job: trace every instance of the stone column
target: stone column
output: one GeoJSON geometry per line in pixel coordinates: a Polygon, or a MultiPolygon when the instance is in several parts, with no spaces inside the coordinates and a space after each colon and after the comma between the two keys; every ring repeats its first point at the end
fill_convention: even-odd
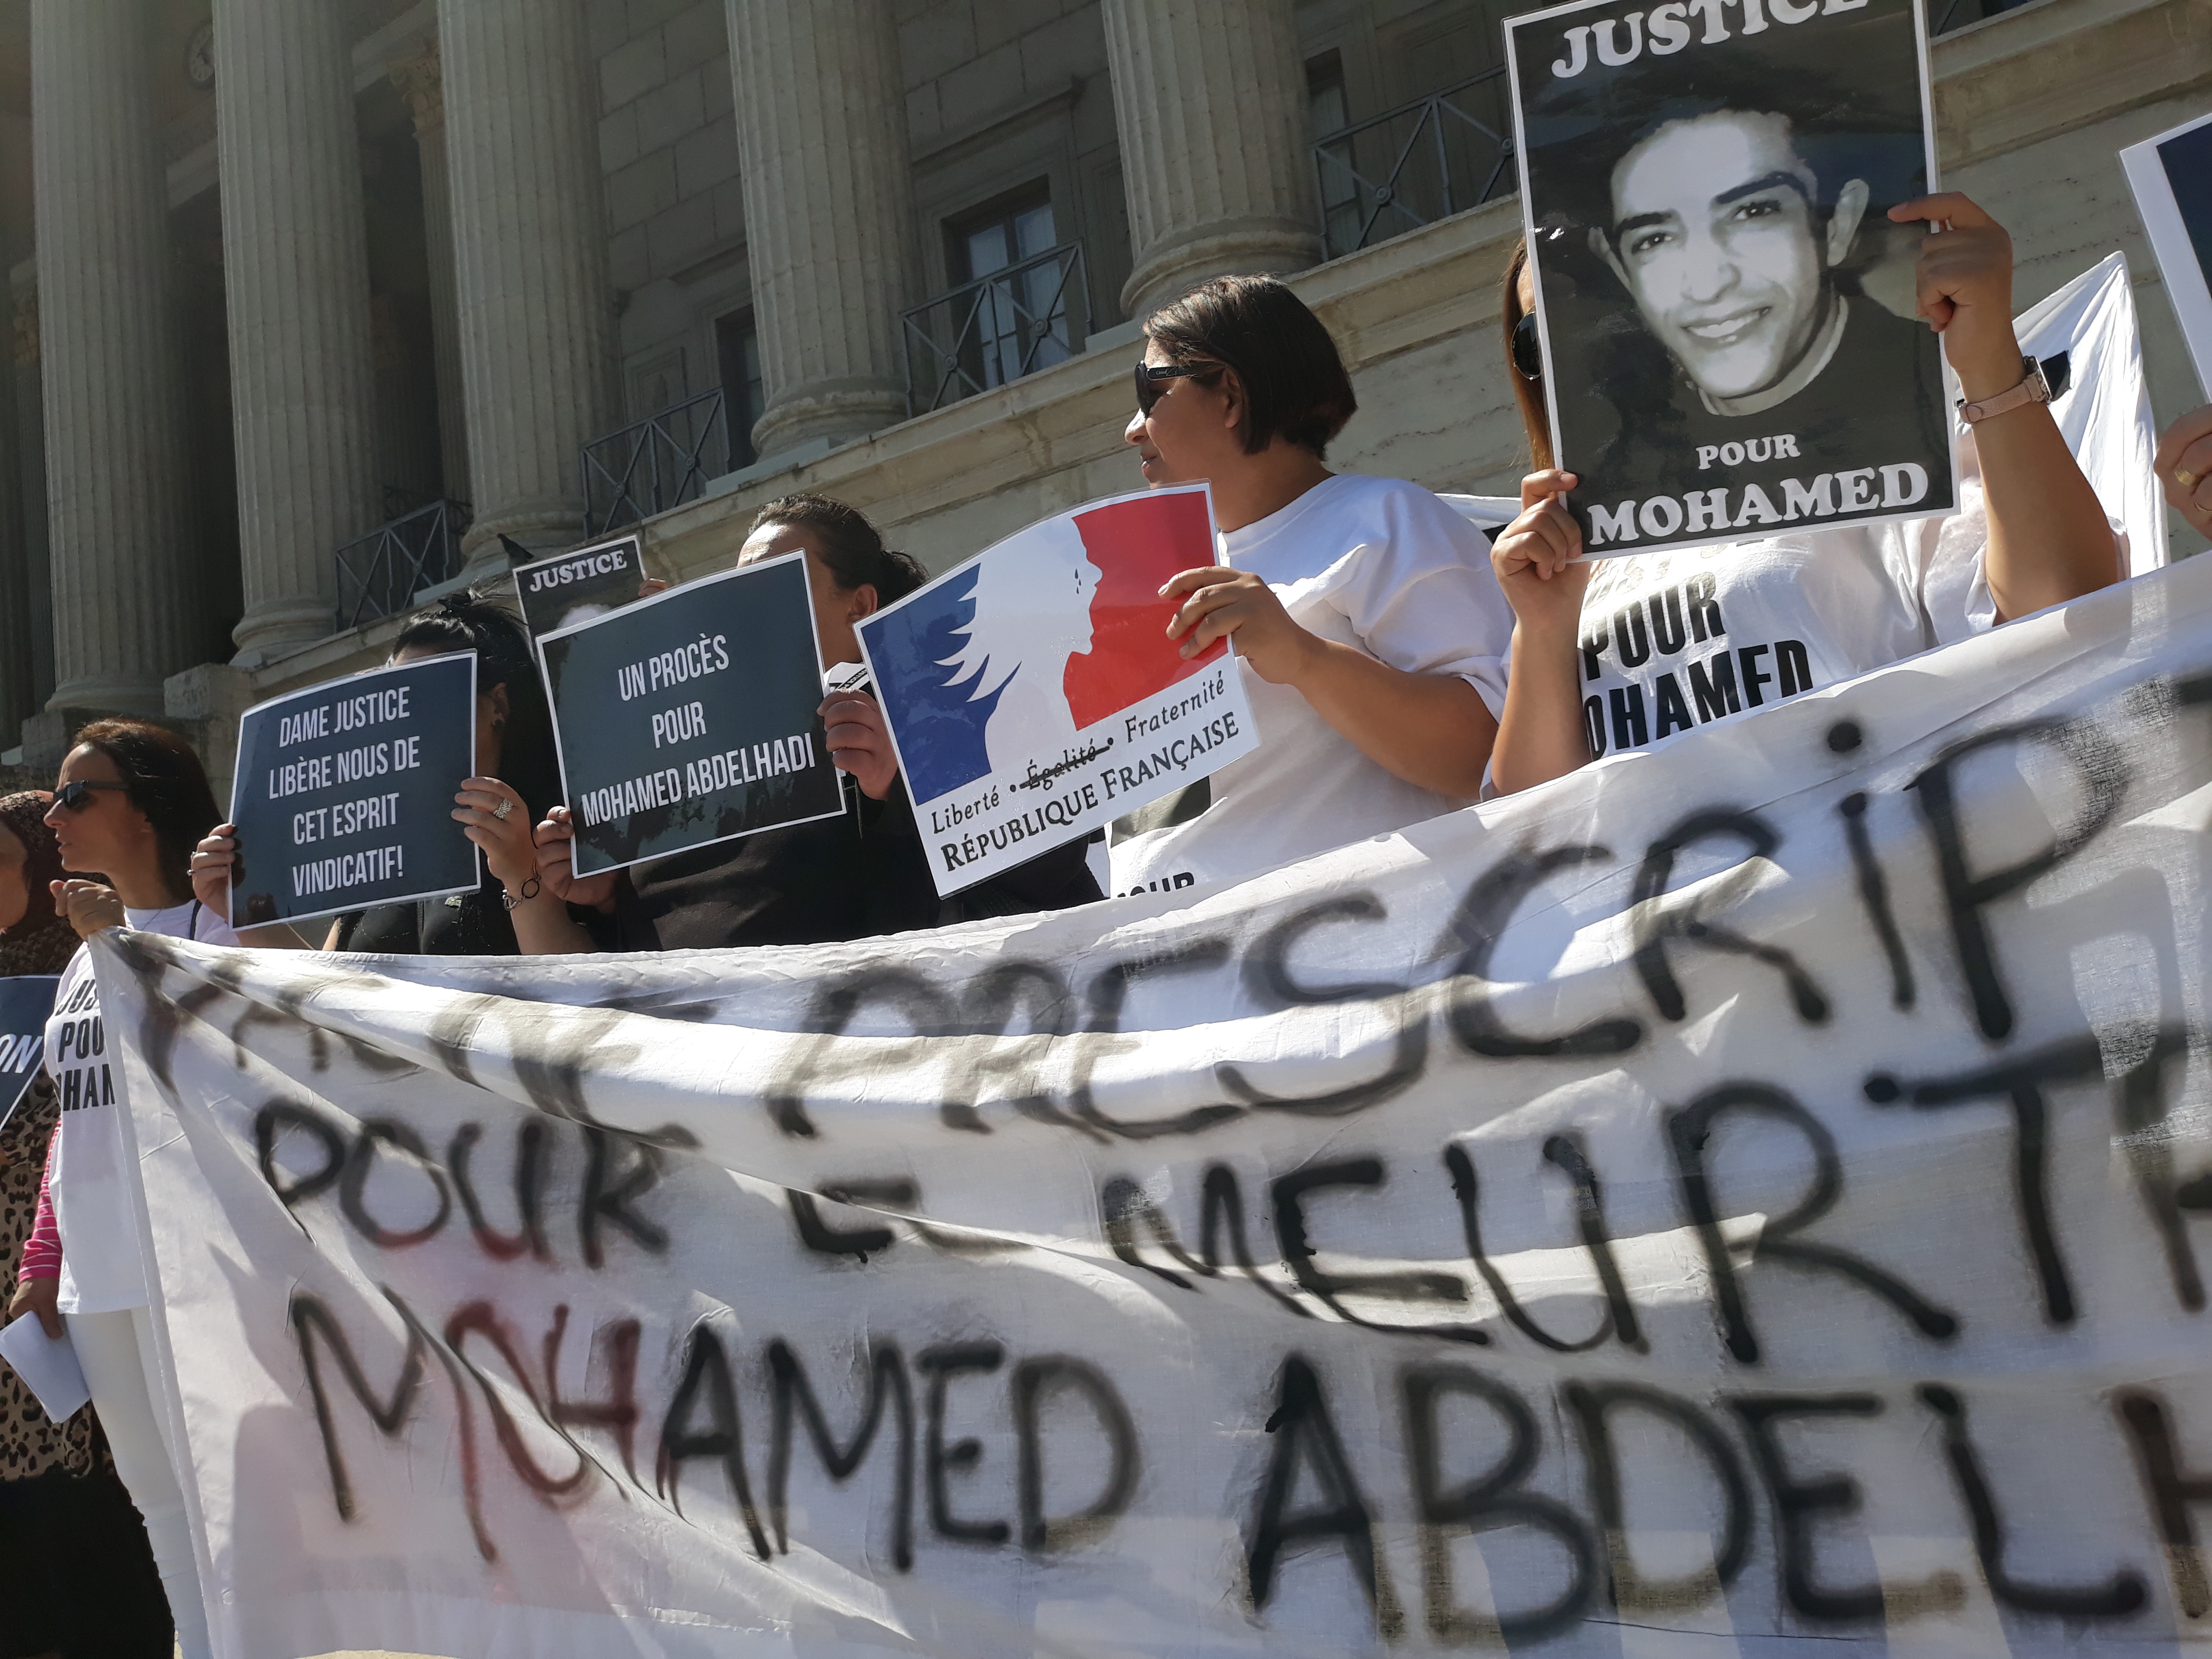
{"type": "Polygon", "coordinates": [[[813,441],[854,439],[907,416],[898,311],[917,301],[915,224],[896,34],[887,0],[726,0],[755,313],[763,354],[766,408],[753,433],[757,451],[767,459],[813,441]]]}
{"type": "Polygon", "coordinates": [[[40,334],[58,684],[47,705],[58,720],[88,709],[159,714],[163,678],[191,661],[195,611],[186,578],[185,492],[168,299],[166,179],[155,124],[151,35],[140,0],[34,0],[30,15],[40,334]]]}
{"type": "MultiPolygon", "coordinates": [[[[34,713],[34,629],[43,625],[46,606],[33,608],[30,550],[21,489],[22,471],[12,380],[6,397],[0,398],[0,733],[8,734],[0,746],[13,748],[22,722],[34,713]]],[[[17,352],[24,342],[18,314],[17,352]]],[[[30,339],[35,343],[34,313],[30,339]]]]}
{"type": "Polygon", "coordinates": [[[393,64],[390,76],[411,114],[420,162],[444,494],[450,498],[471,501],[459,313],[455,283],[454,247],[441,61],[435,40],[393,64]]]}
{"type": "Polygon", "coordinates": [[[216,0],[213,22],[219,118],[218,147],[245,616],[233,632],[244,666],[333,632],[336,597],[333,553],[380,521],[374,474],[376,406],[366,239],[349,52],[338,7],[296,0],[216,0]]]}
{"type": "Polygon", "coordinates": [[[1304,84],[1290,0],[1103,0],[1103,14],[1131,231],[1133,268],[1121,295],[1127,313],[1137,319],[1196,284],[1220,274],[1284,273],[1312,265],[1322,257],[1304,112],[1304,84]]]}
{"type": "Polygon", "coordinates": [[[535,549],[555,550],[580,541],[585,526],[579,451],[614,424],[614,330],[599,173],[595,83],[580,0],[441,0],[439,8],[451,218],[474,522],[463,546],[481,566],[498,561],[501,532],[535,549]]]}

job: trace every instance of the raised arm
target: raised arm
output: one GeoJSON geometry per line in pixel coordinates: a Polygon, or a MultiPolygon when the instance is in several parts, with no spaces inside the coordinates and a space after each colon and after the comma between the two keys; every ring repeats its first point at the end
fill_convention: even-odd
{"type": "MultiPolygon", "coordinates": [[[[1984,568],[2002,621],[2094,592],[2120,578],[2113,535],[2104,508],[2074,459],[2046,405],[2030,402],[1979,421],[1973,428],[1982,472],[1989,532],[1984,568]]],[[[2013,245],[2003,228],[1963,193],[1946,192],[1899,204],[1887,216],[1895,222],[1929,221],[1940,227],[1922,246],[1917,271],[1917,308],[1942,337],[1945,354],[1969,403],[1993,398],[2023,381],[2023,356],[2012,321],[2013,245]]]]}
{"type": "Polygon", "coordinates": [[[1522,513],[1496,538],[1492,551],[1493,570],[1516,617],[1505,699],[1490,768],[1492,787],[1499,795],[1516,793],[1577,769],[1590,759],[1582,708],[1577,652],[1581,605],[1592,567],[1582,559],[1581,530],[1563,506],[1561,496],[1577,483],[1572,473],[1546,469],[1522,480],[1522,513]]]}

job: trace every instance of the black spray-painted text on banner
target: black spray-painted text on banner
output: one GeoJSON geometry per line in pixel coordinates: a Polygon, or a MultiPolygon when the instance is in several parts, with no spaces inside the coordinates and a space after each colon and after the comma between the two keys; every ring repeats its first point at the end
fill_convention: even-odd
{"type": "Polygon", "coordinates": [[[541,640],[568,804],[576,826],[577,870],[586,874],[842,811],[840,779],[815,739],[822,687],[803,558],[792,556],[749,566],[629,606],[541,640]]]}
{"type": "Polygon", "coordinates": [[[239,849],[232,876],[232,919],[234,926],[295,920],[474,889],[478,880],[477,854],[451,818],[453,793],[474,769],[476,659],[471,653],[386,667],[270,701],[242,716],[232,818],[239,827],[239,849]]]}

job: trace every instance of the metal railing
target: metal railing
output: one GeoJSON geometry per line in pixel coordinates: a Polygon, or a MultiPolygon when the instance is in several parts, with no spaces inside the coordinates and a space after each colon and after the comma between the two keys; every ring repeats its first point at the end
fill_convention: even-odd
{"type": "Polygon", "coordinates": [[[1312,153],[1328,258],[1337,257],[1406,233],[1517,189],[1503,65],[1431,94],[1350,125],[1314,142],[1312,153]]]}
{"type": "Polygon", "coordinates": [[[1077,354],[1091,328],[1093,314],[1082,245],[1077,240],[991,272],[900,314],[909,413],[920,415],[1020,378],[1077,354]],[[1080,301],[1080,327],[1071,310],[1071,301],[1080,301]]]}
{"type": "Polygon", "coordinates": [[[410,607],[416,592],[459,574],[464,564],[459,544],[471,517],[467,503],[440,499],[392,520],[339,550],[334,555],[338,596],[336,629],[341,633],[368,622],[398,615],[410,607]]]}
{"type": "Polygon", "coordinates": [[[2027,3],[2029,0],[1929,0],[1929,34],[1936,35],[1997,15],[2027,3]]]}
{"type": "Polygon", "coordinates": [[[680,401],[634,424],[585,443],[580,451],[587,538],[599,536],[682,504],[700,495],[707,481],[729,471],[731,457],[724,392],[719,388],[680,401]]]}

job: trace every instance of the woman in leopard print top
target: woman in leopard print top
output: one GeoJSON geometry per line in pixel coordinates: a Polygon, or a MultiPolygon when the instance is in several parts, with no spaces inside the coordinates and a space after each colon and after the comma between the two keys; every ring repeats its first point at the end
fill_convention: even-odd
{"type": "MultiPolygon", "coordinates": [[[[172,1650],[169,1621],[143,1526],[112,1466],[93,1408],[87,1405],[64,1424],[53,1423],[10,1368],[0,1360],[0,1659],[46,1656],[166,1659],[172,1650]]],[[[54,913],[48,884],[63,875],[58,849],[43,818],[51,799],[43,791],[0,796],[0,977],[58,975],[81,943],[73,927],[54,913]]],[[[32,1230],[48,1142],[59,1116],[54,1091],[42,1072],[0,1132],[0,1310],[13,1298],[22,1248],[32,1230]]],[[[0,1079],[0,1111],[5,1111],[8,1079],[0,1079]]]]}

